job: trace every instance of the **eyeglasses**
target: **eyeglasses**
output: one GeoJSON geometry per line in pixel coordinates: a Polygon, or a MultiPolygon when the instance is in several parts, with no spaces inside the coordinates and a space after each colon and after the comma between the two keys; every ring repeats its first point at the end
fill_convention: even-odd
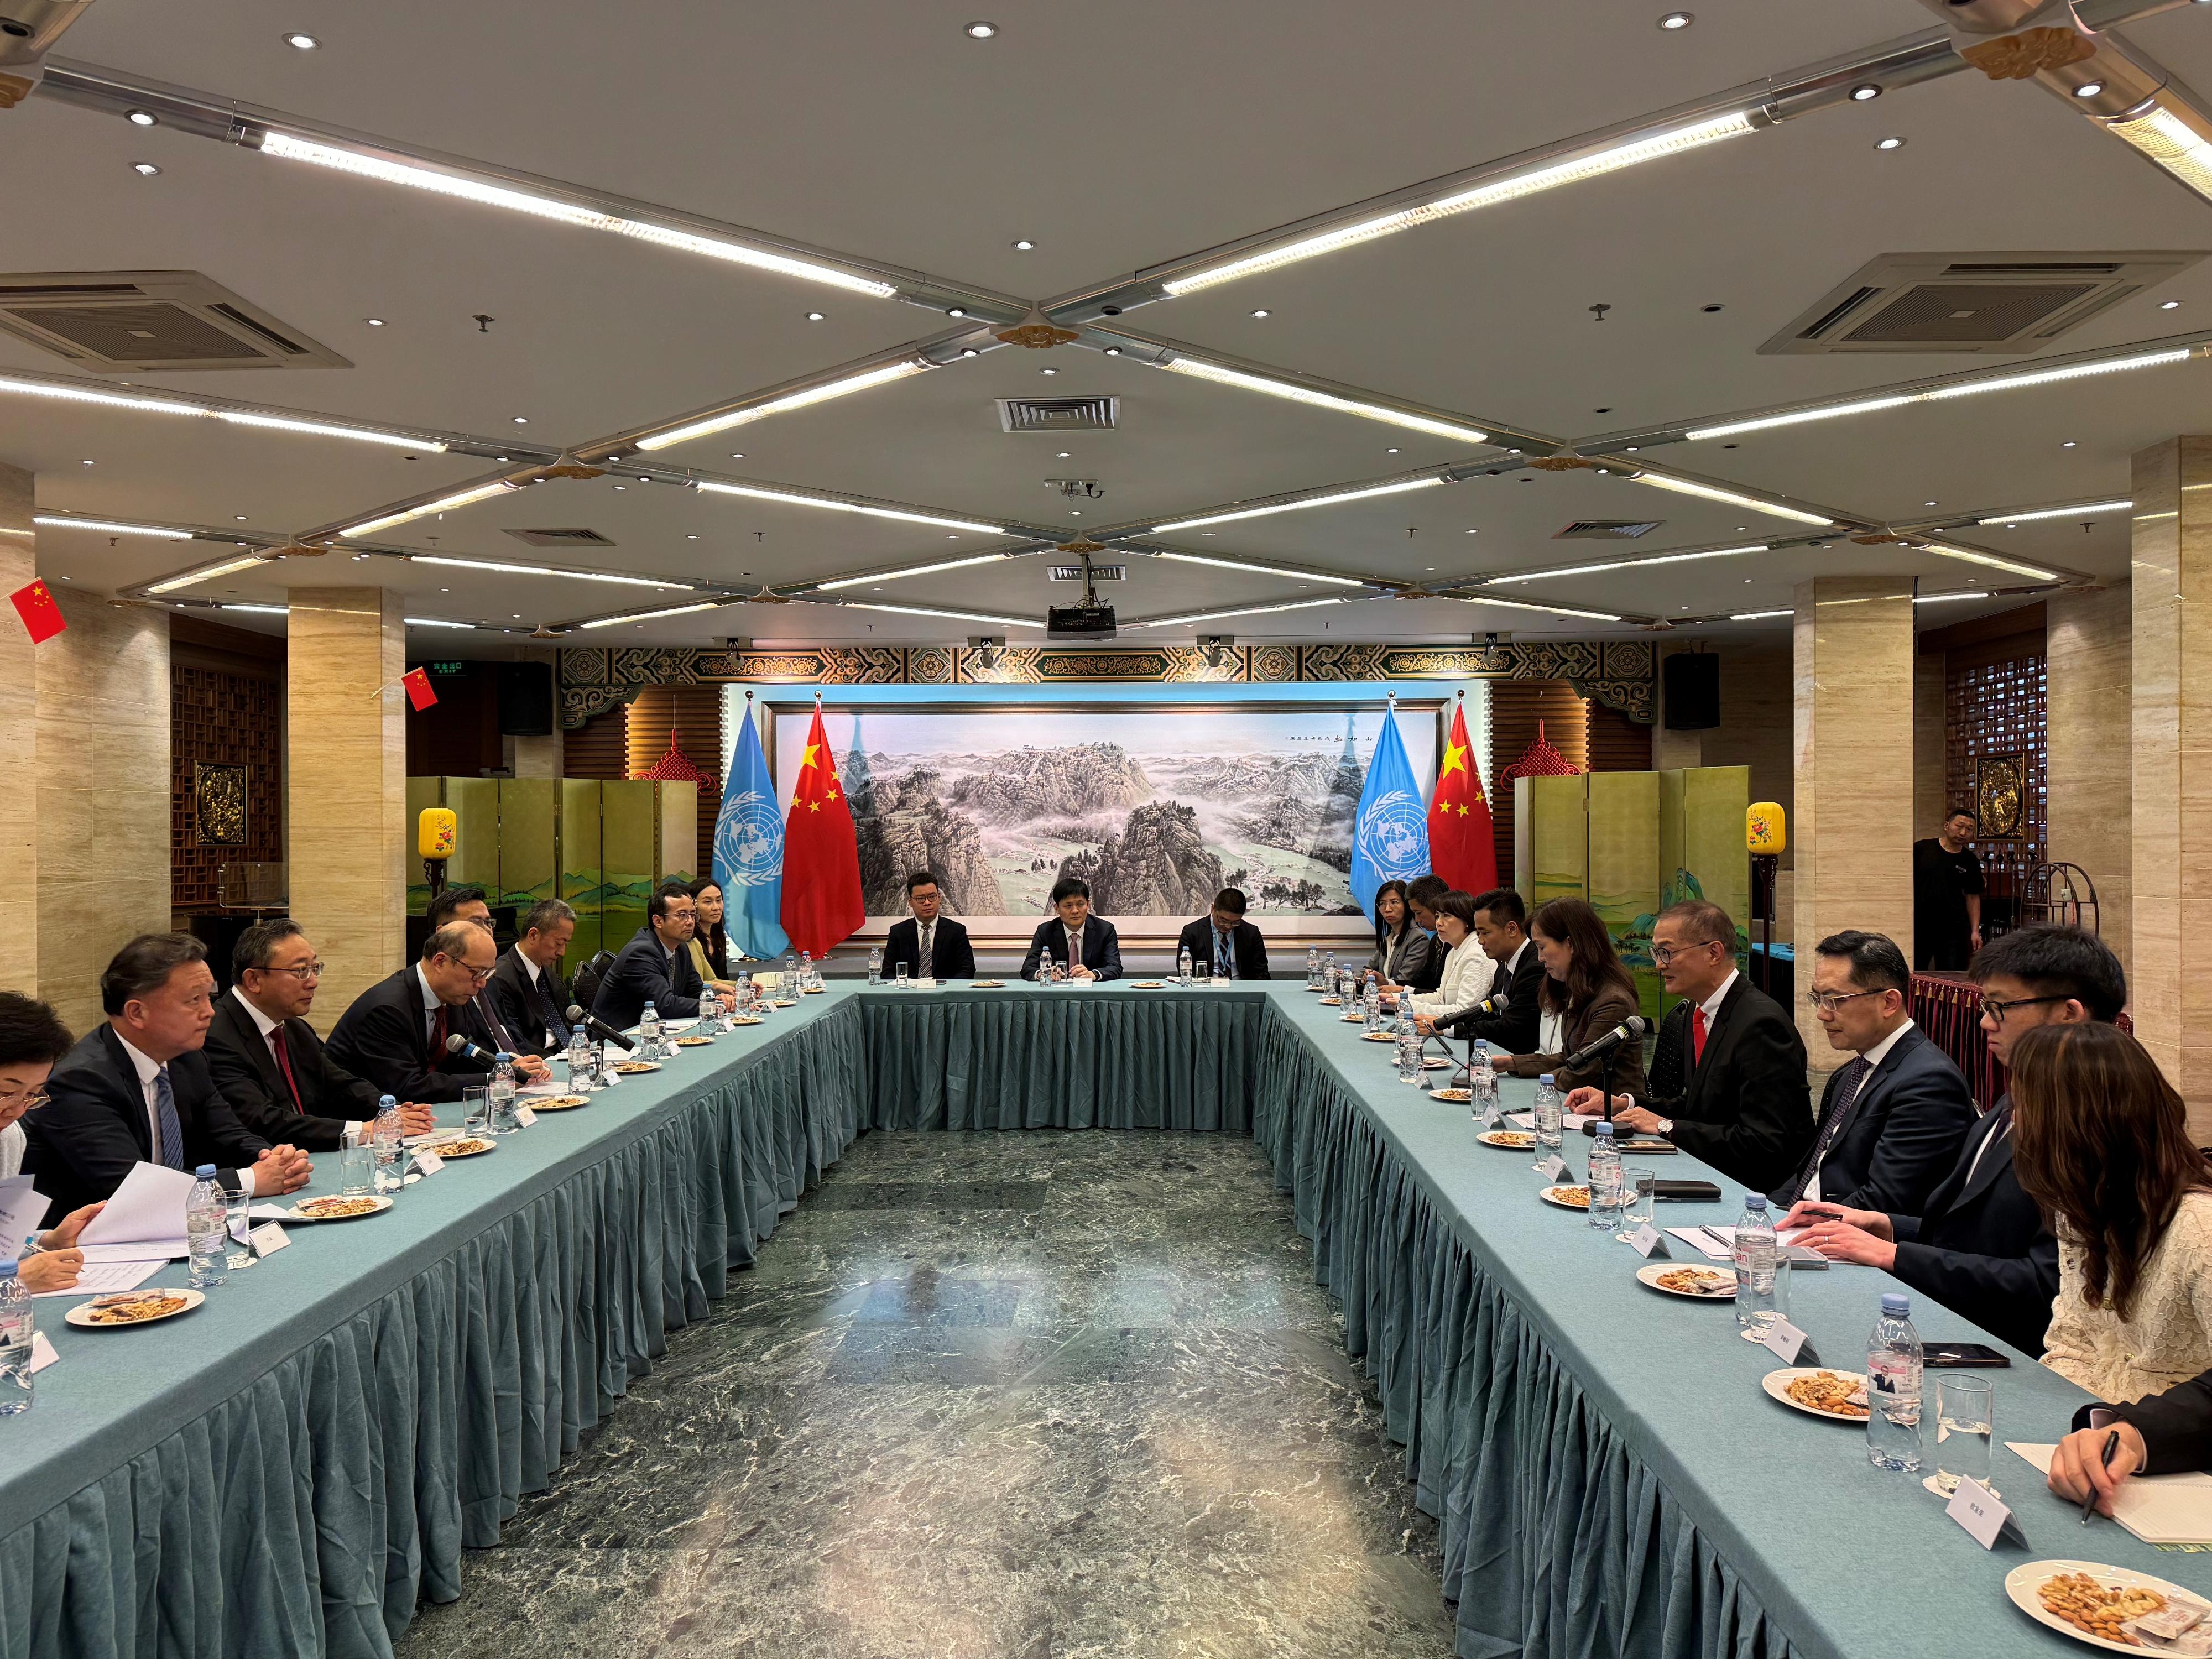
{"type": "Polygon", "coordinates": [[[495,933],[496,927],[495,918],[489,915],[479,916],[463,918],[489,933],[495,933]]]}
{"type": "Polygon", "coordinates": [[[2072,1000],[2065,995],[2051,994],[2002,1001],[1985,996],[1979,998],[1979,1011],[1996,1026],[2002,1027],[2007,1014],[2011,1009],[2040,1004],[2063,1003],[2072,1000]]]}
{"type": "Polygon", "coordinates": [[[1882,990],[1892,988],[1877,988],[1871,990],[1844,994],[1816,991],[1807,994],[1806,1001],[1818,1013],[1831,1013],[1842,1003],[1864,996],[1881,994],[1882,990]]]}
{"type": "Polygon", "coordinates": [[[325,972],[325,965],[321,960],[316,960],[290,968],[262,969],[265,972],[281,973],[289,975],[302,982],[313,978],[318,978],[325,972]]]}
{"type": "Polygon", "coordinates": [[[1679,951],[1670,946],[1655,945],[1650,953],[1654,964],[1661,969],[1669,965],[1676,957],[1687,952],[1707,948],[1718,948],[1720,941],[1705,941],[1684,947],[1679,951]]]}
{"type": "Polygon", "coordinates": [[[20,1099],[26,1112],[37,1109],[49,1103],[50,1097],[44,1090],[33,1090],[26,1092],[0,1091],[0,1104],[20,1099]]]}

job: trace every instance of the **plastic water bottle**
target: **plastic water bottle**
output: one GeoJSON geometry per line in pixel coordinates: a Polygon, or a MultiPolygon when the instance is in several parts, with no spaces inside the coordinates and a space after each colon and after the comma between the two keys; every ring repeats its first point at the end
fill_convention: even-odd
{"type": "Polygon", "coordinates": [[[660,1020],[653,1002],[648,1000],[644,1006],[639,1025],[642,1059],[659,1059],[661,1032],[660,1020]]]}
{"type": "Polygon", "coordinates": [[[818,982],[817,969],[810,951],[801,953],[799,985],[801,994],[814,988],[818,982]]]}
{"type": "Polygon", "coordinates": [[[1744,1209],[1734,1229],[1733,1255],[1736,1281],[1735,1311],[1741,1335],[1749,1341],[1764,1342],[1777,1318],[1776,1286],[1779,1247],[1765,1195],[1754,1193],[1747,1195],[1744,1209]]]}
{"type": "Polygon", "coordinates": [[[20,1414],[33,1404],[33,1381],[31,1371],[35,1325],[31,1292],[20,1282],[16,1261],[0,1261],[0,1416],[20,1414]]]}
{"type": "Polygon", "coordinates": [[[1318,946],[1310,945],[1307,956],[1307,969],[1306,982],[1309,989],[1319,988],[1323,982],[1322,977],[1322,956],[1318,946]]]}
{"type": "Polygon", "coordinates": [[[185,1220],[190,1267],[189,1283],[192,1288],[204,1290],[224,1284],[227,1251],[228,1200],[216,1179],[216,1165],[204,1163],[195,1169],[196,1181],[185,1201],[185,1220]]]}
{"type": "Polygon", "coordinates": [[[1922,1468],[1921,1407],[1923,1372],[1923,1346],[1909,1318],[1909,1297],[1903,1292],[1886,1292],[1881,1295],[1880,1316],[1869,1337],[1867,1371],[1869,1381],[1868,1449],[1874,1468],[1916,1474],[1922,1468]]]}
{"type": "Polygon", "coordinates": [[[1423,1039],[1416,1029],[1411,1014],[1401,1000],[1395,1023],[1396,1054],[1398,1079],[1401,1084],[1413,1085],[1420,1076],[1423,1039]]]}
{"type": "Polygon", "coordinates": [[[884,963],[884,951],[880,946],[872,946],[868,957],[868,983],[872,986],[879,986],[882,981],[882,973],[884,963]]]}
{"type": "Polygon", "coordinates": [[[1486,1124],[1495,1121],[1499,1102],[1499,1084],[1486,1049],[1478,1047],[1471,1054],[1468,1070],[1471,1115],[1486,1124]]]}
{"type": "Polygon", "coordinates": [[[568,1074],[568,1084],[572,1091],[588,1091],[592,1085],[592,1049],[587,1032],[580,1024],[572,1030],[567,1053],[568,1074]]]}
{"type": "Polygon", "coordinates": [[[1379,1032],[1383,1028],[1380,992],[1371,984],[1364,991],[1361,1010],[1365,1034],[1379,1032]]]}
{"type": "Polygon", "coordinates": [[[512,1054],[501,1053],[495,1056],[494,1071],[488,1089],[489,1132],[495,1135],[515,1133],[520,1127],[516,1120],[517,1082],[512,1054]]]}
{"type": "Polygon", "coordinates": [[[1613,1229],[1620,1207],[1622,1178],[1621,1159],[1613,1138],[1613,1126],[1607,1121],[1595,1125],[1595,1137],[1588,1157],[1587,1183],[1589,1193],[1589,1219],[1591,1228],[1609,1231],[1613,1229]]]}
{"type": "Polygon", "coordinates": [[[1188,948],[1179,949],[1177,962],[1177,978],[1180,985],[1188,988],[1191,986],[1193,978],[1193,955],[1188,948]]]}
{"type": "Polygon", "coordinates": [[[404,1128],[395,1097],[388,1094],[380,1096],[376,1114],[371,1121],[369,1139],[372,1149],[374,1189],[379,1194],[397,1194],[402,1184],[404,1158],[404,1128]]]}
{"type": "Polygon", "coordinates": [[[1563,1101],[1553,1073],[1540,1076],[1535,1096],[1533,1120],[1540,1164],[1543,1162],[1545,1154],[1558,1152],[1562,1144],[1563,1101]]]}

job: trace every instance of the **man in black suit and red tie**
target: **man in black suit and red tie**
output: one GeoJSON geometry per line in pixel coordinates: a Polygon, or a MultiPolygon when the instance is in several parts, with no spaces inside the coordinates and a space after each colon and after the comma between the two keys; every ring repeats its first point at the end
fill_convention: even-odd
{"type": "Polygon", "coordinates": [[[1123,975],[1116,929],[1111,922],[1090,912],[1090,885],[1080,878],[1061,877],[1050,891],[1056,916],[1038,926],[1019,974],[1024,980],[1035,980],[1045,958],[1054,958],[1061,972],[1073,981],[1109,981],[1123,975]]]}
{"type": "MultiPolygon", "coordinates": [[[[324,968],[301,926],[289,918],[256,923],[242,934],[234,951],[234,988],[216,1001],[204,1051],[216,1084],[245,1126],[272,1142],[282,1139],[313,1152],[335,1150],[352,1130],[359,1139],[376,1115],[380,1090],[337,1065],[307,1021],[324,968]]],[[[435,1127],[434,1109],[428,1106],[408,1102],[399,1107],[405,1133],[425,1133],[435,1127]]]]}
{"type": "MultiPolygon", "coordinates": [[[[491,1061],[448,1049],[449,1038],[459,1036],[488,1054],[501,1051],[501,1040],[482,1012],[478,994],[491,975],[496,960],[491,932],[467,920],[449,922],[426,939],[419,963],[366,990],[341,1016],[331,1033],[328,1052],[337,1065],[401,1101],[459,1102],[466,1086],[488,1083],[491,1061]]],[[[524,1051],[515,1060],[516,1076],[526,1082],[548,1074],[544,1060],[524,1051]]]]}
{"type": "Polygon", "coordinates": [[[968,933],[963,923],[942,915],[941,887],[933,872],[924,870],[908,875],[906,893],[913,915],[894,925],[887,934],[883,972],[887,981],[896,978],[896,968],[903,962],[913,979],[973,979],[975,975],[975,955],[968,933]]]}
{"type": "Polygon", "coordinates": [[[1569,1112],[1611,1115],[1617,1125],[1662,1136],[1745,1186],[1764,1192],[1790,1178],[1804,1159],[1814,1138],[1805,1047],[1788,1012],[1744,979],[1735,969],[1736,928],[1719,906],[1698,899],[1670,906],[1655,921],[1651,955],[1667,991],[1681,999],[1663,1020],[1650,1074],[1648,1098],[1641,1103],[1626,1094],[1608,1098],[1595,1087],[1574,1090],[1565,1103],[1569,1112]]]}

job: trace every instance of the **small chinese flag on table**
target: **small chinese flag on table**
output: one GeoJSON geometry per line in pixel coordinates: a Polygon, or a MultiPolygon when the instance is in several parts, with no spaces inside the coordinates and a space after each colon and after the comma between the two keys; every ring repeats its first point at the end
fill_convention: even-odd
{"type": "Polygon", "coordinates": [[[1429,831],[1431,870],[1457,889],[1476,896],[1498,885],[1493,823],[1464,721],[1463,707],[1455,708],[1430,808],[1429,831]]]}
{"type": "Polygon", "coordinates": [[[439,699],[432,687],[426,670],[419,667],[410,671],[404,677],[402,683],[413,710],[420,712],[437,704],[439,699]]]}
{"type": "Polygon", "coordinates": [[[39,644],[64,630],[67,625],[62,611],[43,580],[37,580],[9,596],[33,644],[39,644]]]}

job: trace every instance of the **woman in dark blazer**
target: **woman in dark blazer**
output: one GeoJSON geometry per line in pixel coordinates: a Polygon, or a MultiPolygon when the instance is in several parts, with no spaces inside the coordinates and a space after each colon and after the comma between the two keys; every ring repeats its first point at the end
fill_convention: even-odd
{"type": "Polygon", "coordinates": [[[1640,1011],[1635,981],[1615,952],[1609,933],[1594,908],[1582,899],[1559,898],[1547,902],[1531,916],[1529,932],[1546,974],[1538,994],[1540,1053],[1507,1059],[1503,1067],[1514,1076],[1534,1078],[1550,1073],[1562,1094],[1581,1086],[1601,1087],[1608,1096],[1625,1093],[1640,1100],[1647,1093],[1641,1041],[1624,1042],[1607,1055],[1580,1067],[1565,1067],[1562,1060],[1640,1011]]]}
{"type": "Polygon", "coordinates": [[[1405,881],[1393,879],[1383,882],[1376,892],[1376,948],[1365,965],[1379,974],[1386,986],[1399,987],[1419,981],[1436,945],[1431,935],[1413,922],[1407,905],[1405,881]]]}

